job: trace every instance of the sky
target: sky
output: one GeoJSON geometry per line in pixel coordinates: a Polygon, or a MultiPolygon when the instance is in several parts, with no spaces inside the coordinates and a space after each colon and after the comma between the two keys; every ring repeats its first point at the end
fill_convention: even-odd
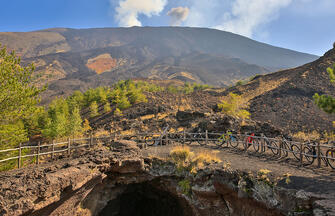
{"type": "Polygon", "coordinates": [[[239,34],[255,40],[277,46],[318,55],[322,55],[331,48],[335,38],[335,0],[0,0],[1,5],[0,22],[0,32],[23,31],[31,31],[57,27],[80,28],[113,27],[148,26],[184,26],[214,28],[239,34]]]}

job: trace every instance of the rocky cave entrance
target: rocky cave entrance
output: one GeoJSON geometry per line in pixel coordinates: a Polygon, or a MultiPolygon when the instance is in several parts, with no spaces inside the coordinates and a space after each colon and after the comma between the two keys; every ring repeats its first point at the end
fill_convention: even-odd
{"type": "Polygon", "coordinates": [[[127,186],[123,193],[119,195],[114,199],[109,201],[105,207],[100,211],[99,216],[158,216],[156,215],[165,216],[169,216],[173,215],[175,216],[192,215],[192,211],[188,205],[181,199],[164,190],[160,190],[148,183],[141,183],[139,184],[131,184],[127,186]]]}

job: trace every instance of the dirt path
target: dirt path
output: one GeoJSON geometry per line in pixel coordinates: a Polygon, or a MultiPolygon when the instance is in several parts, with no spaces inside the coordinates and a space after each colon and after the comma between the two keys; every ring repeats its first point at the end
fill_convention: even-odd
{"type": "MultiPolygon", "coordinates": [[[[291,181],[290,185],[283,185],[287,188],[297,189],[298,190],[303,189],[304,191],[335,196],[335,171],[328,167],[322,168],[318,168],[314,165],[304,166],[300,166],[300,164],[292,158],[280,158],[272,156],[269,154],[263,155],[259,153],[255,153],[251,151],[246,153],[240,149],[226,148],[214,149],[210,147],[204,147],[197,145],[190,145],[191,151],[198,152],[209,151],[218,156],[222,161],[229,162],[232,169],[248,172],[256,173],[261,169],[267,169],[271,171],[271,177],[278,177],[288,173],[293,176],[290,177],[291,181]]],[[[150,147],[142,152],[146,156],[149,155],[167,158],[173,146],[158,146],[156,147],[150,147]]]]}

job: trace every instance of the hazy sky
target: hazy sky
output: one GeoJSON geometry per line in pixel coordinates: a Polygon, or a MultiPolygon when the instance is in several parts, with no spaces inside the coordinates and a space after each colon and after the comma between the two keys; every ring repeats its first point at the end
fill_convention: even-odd
{"type": "Polygon", "coordinates": [[[59,27],[80,28],[103,27],[134,26],[167,26],[172,25],[185,26],[206,27],[229,31],[246,36],[259,41],[286,48],[321,55],[332,47],[332,44],[335,40],[335,0],[0,0],[2,4],[0,16],[0,31],[29,31],[47,28],[59,27]]]}

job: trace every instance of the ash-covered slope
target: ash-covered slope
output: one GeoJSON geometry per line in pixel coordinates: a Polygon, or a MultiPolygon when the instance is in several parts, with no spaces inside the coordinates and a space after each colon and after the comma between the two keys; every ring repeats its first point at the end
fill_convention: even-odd
{"type": "Polygon", "coordinates": [[[41,84],[48,83],[51,90],[50,94],[58,95],[80,89],[113,83],[117,80],[138,77],[143,78],[166,79],[175,79],[185,81],[204,83],[219,86],[224,86],[234,83],[239,80],[258,74],[264,74],[278,69],[294,67],[315,60],[316,56],[276,47],[262,43],[231,33],[212,29],[180,27],[133,27],[131,28],[72,29],[59,28],[55,29],[48,29],[34,32],[8,33],[0,33],[0,43],[11,49],[15,49],[26,63],[35,62],[37,68],[36,75],[36,82],[41,84]]]}
{"type": "Polygon", "coordinates": [[[333,130],[332,121],[335,121],[335,115],[326,114],[315,105],[312,98],[315,93],[324,94],[335,95],[335,88],[330,82],[326,69],[335,62],[335,49],[331,49],[322,57],[315,61],[296,68],[281,71],[263,76],[259,76],[246,85],[233,88],[228,90],[242,94],[249,101],[250,109],[253,119],[263,121],[268,121],[280,128],[295,132],[302,131],[309,131],[316,130],[320,132],[324,130],[333,130]]]}

